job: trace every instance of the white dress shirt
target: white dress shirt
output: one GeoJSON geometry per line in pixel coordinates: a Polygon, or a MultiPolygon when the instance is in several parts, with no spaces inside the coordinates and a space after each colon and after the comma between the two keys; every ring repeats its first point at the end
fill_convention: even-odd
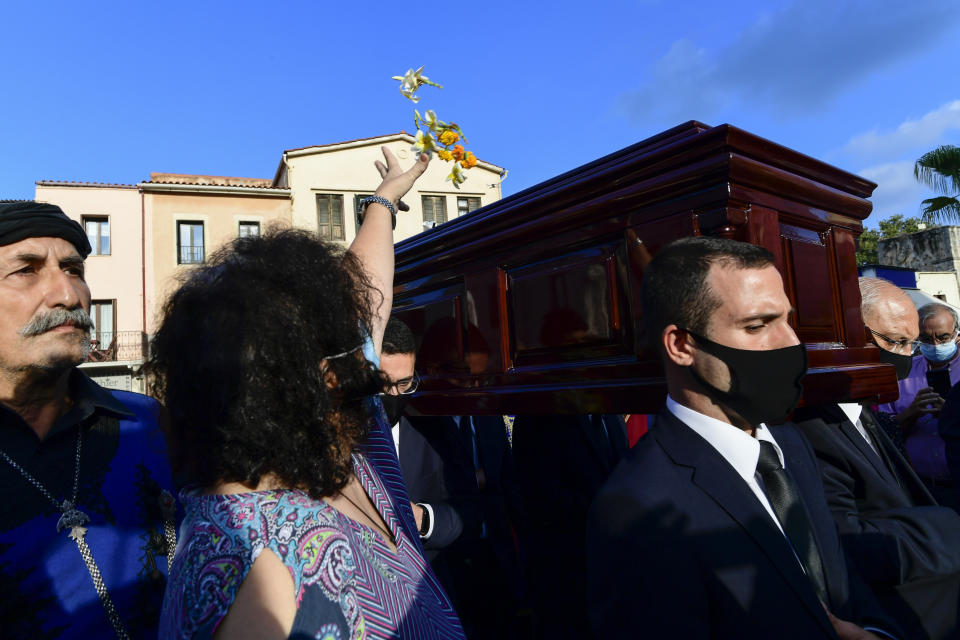
{"type": "Polygon", "coordinates": [[[756,437],[733,425],[705,415],[678,403],[668,396],[666,406],[671,413],[708,442],[734,469],[740,475],[762,505],[779,530],[784,531],[756,477],[757,467],[760,451],[760,440],[768,441],[772,444],[783,466],[786,467],[783,454],[770,431],[761,423],[755,427],[756,437]]]}

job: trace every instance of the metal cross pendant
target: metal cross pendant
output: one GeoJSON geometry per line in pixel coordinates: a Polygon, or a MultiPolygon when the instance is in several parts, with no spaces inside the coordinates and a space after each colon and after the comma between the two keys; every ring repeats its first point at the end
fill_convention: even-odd
{"type": "Polygon", "coordinates": [[[57,524],[57,531],[58,533],[67,528],[71,530],[70,537],[75,540],[82,538],[86,531],[84,525],[90,522],[90,518],[83,512],[75,508],[72,502],[65,499],[61,506],[62,514],[57,524]]]}

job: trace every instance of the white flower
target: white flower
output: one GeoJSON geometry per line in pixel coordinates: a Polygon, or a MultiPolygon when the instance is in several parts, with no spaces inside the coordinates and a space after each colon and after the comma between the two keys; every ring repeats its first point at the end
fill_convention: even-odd
{"type": "Polygon", "coordinates": [[[451,181],[455,188],[459,189],[459,185],[463,183],[467,179],[463,172],[459,164],[460,163],[454,163],[451,172],[446,179],[447,181],[451,181]]]}
{"type": "Polygon", "coordinates": [[[421,153],[426,153],[430,156],[436,149],[436,142],[431,133],[418,130],[416,136],[415,142],[411,150],[418,155],[421,153]]]}
{"type": "Polygon", "coordinates": [[[393,76],[392,79],[401,82],[400,90],[403,95],[415,103],[419,102],[419,98],[413,94],[424,84],[442,89],[442,86],[429,80],[427,77],[422,75],[423,65],[415,71],[410,69],[402,76],[393,76]]]}

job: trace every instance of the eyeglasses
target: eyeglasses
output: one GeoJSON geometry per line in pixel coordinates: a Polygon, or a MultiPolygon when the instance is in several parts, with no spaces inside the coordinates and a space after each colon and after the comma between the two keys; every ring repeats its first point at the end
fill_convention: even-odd
{"type": "Polygon", "coordinates": [[[944,335],[931,337],[926,335],[920,335],[919,342],[929,345],[934,345],[947,344],[956,340],[959,334],[956,330],[952,335],[944,335]]]}
{"type": "Polygon", "coordinates": [[[413,393],[418,389],[420,382],[419,374],[415,371],[413,376],[390,382],[385,381],[383,385],[383,393],[391,395],[408,395],[413,393]]]}
{"type": "Polygon", "coordinates": [[[919,349],[920,341],[916,340],[911,341],[906,339],[900,340],[895,340],[868,327],[867,328],[873,335],[882,339],[887,344],[891,346],[890,351],[896,353],[903,355],[915,355],[919,349]]]}

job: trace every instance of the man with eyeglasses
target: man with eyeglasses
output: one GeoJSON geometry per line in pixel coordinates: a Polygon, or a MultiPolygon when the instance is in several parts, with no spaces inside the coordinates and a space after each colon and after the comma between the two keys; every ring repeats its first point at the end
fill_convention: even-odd
{"type": "MultiPolygon", "coordinates": [[[[433,564],[439,551],[451,545],[463,532],[465,518],[469,529],[479,529],[479,518],[475,485],[460,479],[463,475],[449,468],[438,448],[446,455],[447,448],[433,438],[414,427],[403,413],[410,396],[418,388],[419,378],[416,372],[416,345],[414,337],[408,326],[396,318],[391,318],[385,329],[380,364],[385,378],[381,400],[392,428],[392,432],[406,486],[412,499],[412,507],[427,559],[433,564]]],[[[435,566],[434,570],[443,583],[445,574],[435,566]]]]}
{"type": "MultiPolygon", "coordinates": [[[[828,504],[838,525],[844,547],[889,614],[911,638],[957,638],[957,611],[960,600],[960,516],[950,508],[940,506],[879,424],[877,415],[870,407],[850,402],[809,407],[795,411],[794,421],[811,442],[819,462],[828,504]]],[[[895,285],[881,279],[860,278],[862,318],[883,359],[895,366],[901,379],[920,365],[922,382],[906,398],[901,380],[902,413],[914,404],[916,413],[928,412],[939,397],[926,386],[926,358],[911,357],[918,347],[918,314],[910,298],[895,285]]],[[[927,328],[922,337],[936,341],[938,335],[927,328]]]]}
{"type": "Polygon", "coordinates": [[[919,351],[922,356],[913,359],[908,375],[900,383],[900,398],[895,402],[882,406],[880,410],[895,414],[905,438],[905,444],[911,463],[936,498],[946,504],[954,504],[953,484],[946,459],[945,444],[938,431],[938,416],[946,400],[928,384],[928,372],[947,371],[950,387],[960,381],[960,360],[957,356],[958,328],[957,314],[951,307],[938,303],[931,303],[919,308],[919,351]]]}

